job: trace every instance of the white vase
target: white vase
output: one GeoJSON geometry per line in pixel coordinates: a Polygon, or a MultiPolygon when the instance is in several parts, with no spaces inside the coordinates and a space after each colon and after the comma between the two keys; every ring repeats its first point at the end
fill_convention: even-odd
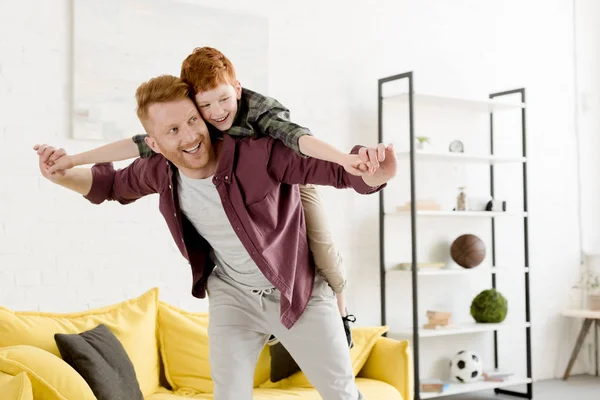
{"type": "Polygon", "coordinates": [[[426,142],[421,142],[417,141],[416,145],[416,149],[419,150],[426,150],[428,147],[428,143],[426,142]]]}

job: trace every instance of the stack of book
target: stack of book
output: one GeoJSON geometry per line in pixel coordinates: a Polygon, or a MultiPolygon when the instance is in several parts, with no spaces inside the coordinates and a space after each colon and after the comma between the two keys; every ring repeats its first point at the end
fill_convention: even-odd
{"type": "Polygon", "coordinates": [[[450,384],[439,379],[422,379],[420,385],[420,392],[435,393],[441,393],[447,390],[450,386],[450,384]]]}
{"type": "Polygon", "coordinates": [[[489,370],[483,371],[482,375],[484,380],[486,381],[499,382],[504,382],[510,379],[513,374],[513,373],[505,370],[497,369],[491,369],[493,370],[489,370]]]}
{"type": "Polygon", "coordinates": [[[427,311],[428,323],[424,324],[424,329],[436,329],[444,327],[448,327],[451,323],[452,312],[439,311],[431,310],[432,311],[427,311]]]}

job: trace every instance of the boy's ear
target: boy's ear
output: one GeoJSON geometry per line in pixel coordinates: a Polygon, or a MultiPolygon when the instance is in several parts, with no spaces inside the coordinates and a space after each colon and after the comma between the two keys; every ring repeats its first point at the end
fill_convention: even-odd
{"type": "Polygon", "coordinates": [[[149,134],[145,137],[145,141],[148,146],[156,153],[159,154],[161,153],[160,150],[157,145],[155,140],[149,134]]]}
{"type": "Polygon", "coordinates": [[[239,100],[241,99],[242,89],[241,83],[238,81],[236,81],[235,92],[236,90],[236,96],[237,100],[239,100]]]}

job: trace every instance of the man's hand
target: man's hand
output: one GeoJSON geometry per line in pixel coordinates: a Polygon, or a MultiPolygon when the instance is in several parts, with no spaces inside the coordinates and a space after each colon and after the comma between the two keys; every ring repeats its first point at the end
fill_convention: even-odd
{"type": "Polygon", "coordinates": [[[40,171],[44,177],[53,182],[56,182],[65,175],[65,168],[52,169],[56,164],[63,165],[65,161],[61,162],[60,160],[67,157],[64,149],[55,149],[54,147],[44,144],[36,144],[33,148],[37,153],[39,157],[39,165],[40,171]]]}
{"type": "Polygon", "coordinates": [[[55,149],[54,147],[44,144],[41,145],[37,144],[32,148],[37,152],[39,159],[39,165],[40,171],[44,177],[52,182],[72,190],[85,196],[90,192],[93,182],[93,178],[91,169],[81,168],[75,168],[67,170],[59,170],[55,172],[50,171],[53,165],[62,158],[66,157],[66,152],[62,149],[55,149]]]}
{"type": "Polygon", "coordinates": [[[388,145],[387,147],[380,143],[377,148],[368,148],[364,147],[359,150],[359,154],[364,161],[368,156],[370,161],[373,155],[377,163],[376,169],[374,173],[364,174],[362,177],[365,183],[370,186],[376,187],[388,182],[397,174],[397,160],[393,144],[388,145]]]}

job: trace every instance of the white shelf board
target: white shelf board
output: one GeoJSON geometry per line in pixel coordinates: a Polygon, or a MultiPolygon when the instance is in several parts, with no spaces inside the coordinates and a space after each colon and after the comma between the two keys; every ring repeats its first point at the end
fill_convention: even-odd
{"type": "Polygon", "coordinates": [[[420,399],[429,399],[452,395],[461,394],[479,391],[490,390],[497,388],[510,386],[527,384],[532,382],[532,379],[524,377],[517,377],[513,376],[505,381],[501,382],[480,381],[469,383],[450,383],[449,388],[442,393],[426,392],[420,392],[420,399]]]}
{"type": "MultiPolygon", "coordinates": [[[[447,327],[443,327],[435,329],[429,329],[419,328],[419,337],[433,337],[455,335],[474,333],[496,331],[505,329],[530,327],[530,323],[522,322],[483,323],[471,322],[473,323],[458,323],[447,327]]],[[[393,337],[407,337],[413,335],[413,330],[411,326],[400,330],[390,330],[388,336],[393,337]]]]}
{"type": "MultiPolygon", "coordinates": [[[[452,106],[476,111],[485,112],[512,109],[521,109],[526,107],[526,104],[522,102],[511,102],[488,99],[477,99],[438,95],[422,93],[413,93],[415,104],[435,105],[436,106],[452,106]]],[[[409,93],[384,95],[383,102],[402,102],[409,103],[409,93]]]]}
{"type": "Polygon", "coordinates": [[[593,310],[579,309],[572,309],[568,310],[564,310],[561,314],[564,316],[576,318],[599,319],[600,319],[600,311],[593,310]]]}
{"type": "MultiPolygon", "coordinates": [[[[520,217],[527,216],[527,213],[523,212],[503,212],[481,211],[457,211],[435,210],[417,210],[417,216],[444,217],[500,217],[507,216],[520,217]]],[[[385,215],[394,216],[409,216],[411,215],[410,211],[396,211],[394,212],[386,212],[385,215]]]]}
{"type": "MultiPolygon", "coordinates": [[[[471,269],[461,268],[423,268],[418,270],[417,274],[420,276],[437,276],[460,275],[476,273],[490,273],[515,272],[520,271],[525,272],[529,272],[529,268],[522,268],[518,269],[511,267],[484,267],[480,266],[471,269]]],[[[386,272],[390,272],[406,274],[412,274],[411,270],[392,268],[386,270],[386,272]]]]}
{"type": "MultiPolygon", "coordinates": [[[[493,155],[471,155],[463,153],[439,152],[415,150],[415,160],[432,161],[459,162],[470,163],[494,164],[501,163],[523,163],[527,162],[527,157],[509,157],[493,155]]],[[[399,160],[408,160],[410,157],[410,151],[402,151],[396,153],[399,160]]]]}

